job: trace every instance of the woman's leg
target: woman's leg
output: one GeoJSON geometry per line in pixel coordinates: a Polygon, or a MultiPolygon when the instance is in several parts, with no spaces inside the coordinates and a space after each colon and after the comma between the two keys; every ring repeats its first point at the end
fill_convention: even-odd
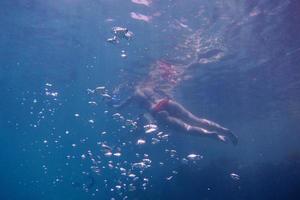
{"type": "Polygon", "coordinates": [[[195,124],[195,127],[199,127],[201,130],[203,126],[203,128],[208,129],[219,132],[223,134],[229,136],[232,141],[232,143],[236,145],[237,143],[237,138],[229,129],[225,128],[218,124],[214,122],[210,121],[206,119],[200,118],[196,116],[189,111],[180,104],[174,101],[170,100],[168,105],[166,108],[167,111],[173,116],[177,118],[179,118],[192,124],[195,124]]]}
{"type": "Polygon", "coordinates": [[[213,129],[221,130],[225,130],[227,129],[211,121],[204,119],[198,117],[193,114],[180,104],[179,103],[172,100],[170,100],[168,105],[166,109],[171,115],[185,120],[188,121],[196,123],[202,127],[213,129]]]}
{"type": "Polygon", "coordinates": [[[215,132],[209,131],[200,127],[192,126],[186,123],[180,119],[170,116],[167,111],[162,111],[157,114],[160,116],[161,120],[162,119],[167,122],[167,123],[170,127],[178,130],[190,135],[199,136],[204,136],[219,140],[223,142],[227,141],[226,140],[224,136],[220,135],[215,132]]]}

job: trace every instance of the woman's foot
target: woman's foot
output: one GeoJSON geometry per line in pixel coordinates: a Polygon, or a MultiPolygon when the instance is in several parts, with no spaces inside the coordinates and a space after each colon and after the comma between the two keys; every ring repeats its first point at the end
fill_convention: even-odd
{"type": "Polygon", "coordinates": [[[235,135],[230,131],[228,133],[228,137],[229,137],[233,145],[237,145],[238,143],[238,137],[235,135]]]}
{"type": "Polygon", "coordinates": [[[236,135],[232,134],[230,137],[231,141],[232,141],[233,145],[237,145],[238,143],[238,137],[236,135]]]}

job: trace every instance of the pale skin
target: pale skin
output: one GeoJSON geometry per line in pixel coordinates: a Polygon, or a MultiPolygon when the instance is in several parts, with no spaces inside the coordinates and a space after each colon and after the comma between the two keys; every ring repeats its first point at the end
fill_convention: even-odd
{"type": "Polygon", "coordinates": [[[218,140],[219,141],[226,142],[228,137],[235,146],[237,143],[237,138],[229,129],[225,128],[218,124],[209,120],[197,117],[182,105],[174,100],[168,99],[156,99],[155,94],[153,90],[149,88],[141,88],[137,87],[134,93],[135,94],[119,105],[113,106],[117,108],[122,108],[132,103],[138,103],[142,107],[146,109],[156,120],[160,122],[164,122],[168,127],[173,128],[179,131],[189,135],[199,136],[203,136],[218,140]],[[163,101],[165,101],[161,107],[160,105],[158,110],[157,108],[159,103],[163,101]]]}

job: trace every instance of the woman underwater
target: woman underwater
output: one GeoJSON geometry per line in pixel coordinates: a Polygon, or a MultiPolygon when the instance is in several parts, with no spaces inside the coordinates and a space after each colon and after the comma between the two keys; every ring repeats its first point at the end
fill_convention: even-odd
{"type": "Polygon", "coordinates": [[[149,112],[154,119],[165,124],[170,128],[172,128],[185,134],[197,136],[204,136],[212,138],[222,142],[227,142],[228,138],[234,145],[237,145],[238,140],[236,136],[228,129],[223,127],[216,123],[196,116],[179,103],[169,98],[160,98],[154,90],[148,87],[136,87],[133,95],[119,105],[114,105],[114,107],[120,109],[130,104],[136,103],[149,112]]]}

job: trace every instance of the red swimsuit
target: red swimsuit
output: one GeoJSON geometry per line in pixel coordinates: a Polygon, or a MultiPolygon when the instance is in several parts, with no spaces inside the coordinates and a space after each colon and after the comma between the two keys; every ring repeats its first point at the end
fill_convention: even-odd
{"type": "Polygon", "coordinates": [[[153,110],[153,111],[158,112],[163,111],[161,110],[165,110],[163,109],[168,105],[170,100],[168,99],[164,99],[160,100],[157,104],[154,105],[153,110]]]}

